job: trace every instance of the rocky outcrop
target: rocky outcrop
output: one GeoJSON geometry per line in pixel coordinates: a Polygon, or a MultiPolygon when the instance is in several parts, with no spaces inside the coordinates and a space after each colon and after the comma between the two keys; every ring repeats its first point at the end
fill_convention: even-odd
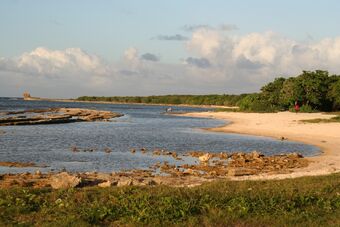
{"type": "Polygon", "coordinates": [[[0,162],[0,166],[9,167],[47,167],[44,165],[36,165],[35,163],[31,163],[15,162],[0,162]]]}
{"type": "Polygon", "coordinates": [[[289,173],[295,168],[300,168],[308,166],[308,160],[297,153],[284,154],[280,155],[266,156],[256,151],[249,153],[238,152],[236,153],[228,153],[224,152],[218,153],[210,153],[197,151],[193,151],[183,155],[163,150],[157,150],[154,155],[162,155],[171,156],[175,159],[185,156],[190,156],[197,159],[196,164],[173,164],[166,161],[162,163],[158,162],[148,169],[144,169],[109,173],[102,173],[92,172],[72,174],[66,172],[56,173],[52,172],[48,173],[43,173],[37,170],[33,175],[32,173],[16,174],[0,174],[0,188],[5,188],[18,186],[39,188],[44,187],[51,187],[55,189],[63,189],[77,187],[90,187],[95,186],[104,188],[109,187],[138,186],[168,185],[175,187],[194,186],[217,179],[233,178],[235,177],[264,174],[276,174],[289,173]],[[203,161],[198,161],[203,155],[210,158],[203,161]]]}
{"type": "Polygon", "coordinates": [[[152,168],[166,174],[179,177],[184,176],[216,177],[237,176],[267,174],[273,174],[288,173],[295,168],[300,168],[308,166],[308,161],[301,155],[297,153],[284,154],[280,155],[266,156],[256,151],[249,153],[238,152],[229,154],[224,152],[220,153],[209,153],[192,151],[186,155],[196,158],[200,161],[198,164],[191,165],[185,164],[178,166],[169,164],[168,162],[160,163],[155,164],[152,168]]]}
{"type": "Polygon", "coordinates": [[[118,117],[123,116],[122,114],[109,111],[104,111],[88,109],[70,108],[51,108],[47,109],[42,109],[22,111],[15,111],[2,113],[1,116],[9,116],[7,117],[0,117],[0,126],[19,125],[24,125],[47,124],[56,124],[77,122],[86,121],[110,121],[110,119],[118,117]]]}

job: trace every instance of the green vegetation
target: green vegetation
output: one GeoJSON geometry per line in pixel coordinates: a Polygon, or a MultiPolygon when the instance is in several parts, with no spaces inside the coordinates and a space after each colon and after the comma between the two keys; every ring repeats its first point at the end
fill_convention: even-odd
{"type": "Polygon", "coordinates": [[[340,115],[333,117],[329,119],[323,119],[319,118],[315,119],[303,120],[301,120],[301,122],[310,123],[325,123],[340,122],[340,115]]]}
{"type": "Polygon", "coordinates": [[[107,97],[85,96],[80,97],[76,100],[85,101],[100,101],[124,103],[166,104],[207,105],[234,106],[240,106],[239,111],[252,112],[274,112],[284,110],[289,110],[294,111],[294,105],[296,100],[301,107],[299,111],[304,112],[327,111],[335,111],[340,110],[340,75],[331,75],[326,71],[317,70],[315,71],[305,71],[299,76],[287,78],[280,77],[262,87],[260,93],[233,95],[175,95],[153,96],[140,96],[136,97],[124,96],[107,97]]]}
{"type": "Polygon", "coordinates": [[[131,96],[121,96],[107,97],[85,96],[80,97],[76,100],[83,101],[101,101],[108,102],[129,103],[134,103],[157,104],[171,104],[176,105],[180,104],[191,105],[211,105],[232,106],[236,106],[239,100],[246,96],[246,93],[241,95],[175,95],[153,96],[139,96],[135,97],[131,96]]]}
{"type": "Polygon", "coordinates": [[[241,182],[219,181],[192,188],[172,188],[164,186],[148,187],[139,187],[131,186],[120,188],[115,187],[102,189],[97,187],[63,190],[41,189],[25,189],[21,188],[0,190],[0,226],[13,225],[60,226],[119,225],[138,226],[145,225],[216,226],[234,225],[241,226],[340,226],[340,173],[326,176],[270,181],[245,181],[241,182]]]}
{"type": "Polygon", "coordinates": [[[257,94],[249,95],[243,99],[238,103],[241,111],[268,112],[273,112],[281,110],[287,110],[294,111],[294,105],[296,101],[301,107],[300,112],[331,111],[337,111],[340,107],[340,76],[334,75],[330,76],[327,71],[317,70],[313,72],[309,71],[305,71],[300,75],[296,77],[291,77],[287,79],[280,77],[269,83],[261,88],[261,92],[257,94]]]}

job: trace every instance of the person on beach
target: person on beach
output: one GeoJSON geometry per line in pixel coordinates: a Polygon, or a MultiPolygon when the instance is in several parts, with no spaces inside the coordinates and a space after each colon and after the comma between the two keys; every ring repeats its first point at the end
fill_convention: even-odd
{"type": "Polygon", "coordinates": [[[298,113],[300,109],[300,107],[297,100],[296,102],[295,100],[295,103],[294,108],[296,113],[298,113]]]}

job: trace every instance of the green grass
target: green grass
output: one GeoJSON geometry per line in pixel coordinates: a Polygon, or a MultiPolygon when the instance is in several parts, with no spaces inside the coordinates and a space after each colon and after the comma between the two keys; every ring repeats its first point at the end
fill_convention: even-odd
{"type": "Polygon", "coordinates": [[[310,123],[325,123],[340,122],[340,115],[333,117],[329,119],[323,119],[319,118],[315,119],[303,120],[301,120],[301,122],[310,123]]]}
{"type": "Polygon", "coordinates": [[[242,112],[238,109],[240,108],[231,108],[225,107],[227,108],[216,108],[215,107],[214,112],[242,112]]]}
{"type": "Polygon", "coordinates": [[[172,188],[164,186],[150,187],[135,187],[111,188],[101,189],[96,187],[64,190],[40,189],[26,189],[20,188],[0,190],[0,225],[45,226],[86,226],[95,225],[100,226],[104,225],[151,226],[167,225],[190,226],[224,226],[228,225],[247,226],[340,226],[340,173],[327,176],[311,177],[274,181],[253,181],[235,182],[223,181],[211,183],[193,188],[172,188]]]}

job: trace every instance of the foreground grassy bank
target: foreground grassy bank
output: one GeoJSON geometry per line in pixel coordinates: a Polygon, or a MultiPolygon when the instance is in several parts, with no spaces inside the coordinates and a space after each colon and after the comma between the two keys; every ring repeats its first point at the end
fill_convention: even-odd
{"type": "Polygon", "coordinates": [[[98,225],[163,225],[180,225],[191,226],[202,225],[209,226],[213,225],[266,226],[281,226],[285,225],[292,226],[340,226],[340,173],[327,176],[311,177],[273,181],[251,181],[233,182],[223,181],[211,183],[193,188],[172,188],[163,186],[149,187],[97,188],[98,187],[63,190],[14,188],[0,190],[0,225],[11,225],[16,224],[44,226],[49,225],[63,226],[68,225],[75,226],[98,225]]]}

